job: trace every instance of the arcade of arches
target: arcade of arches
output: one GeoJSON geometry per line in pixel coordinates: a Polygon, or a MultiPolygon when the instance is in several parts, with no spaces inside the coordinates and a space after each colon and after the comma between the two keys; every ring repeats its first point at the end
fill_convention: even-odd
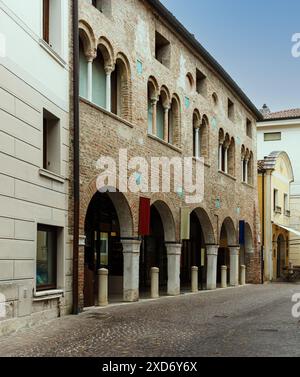
{"type": "Polygon", "coordinates": [[[176,295],[180,294],[180,289],[189,289],[191,282],[191,269],[195,266],[199,267],[198,281],[199,289],[216,289],[220,280],[220,270],[223,265],[228,266],[228,281],[232,287],[239,285],[239,268],[241,264],[247,264],[247,255],[253,252],[253,240],[250,226],[246,222],[245,231],[245,245],[237,245],[236,229],[233,222],[229,217],[225,219],[221,228],[219,238],[219,243],[215,243],[216,237],[210,218],[204,209],[198,208],[190,213],[189,239],[179,243],[176,238],[175,223],[172,212],[166,203],[158,200],[153,203],[150,208],[150,232],[148,236],[138,238],[134,233],[134,219],[129,205],[125,196],[121,192],[107,193],[96,192],[88,206],[85,219],[84,273],[84,286],[83,290],[84,306],[88,307],[93,306],[97,303],[98,286],[97,274],[99,269],[104,268],[109,271],[108,284],[109,300],[118,299],[122,296],[124,301],[133,302],[139,299],[140,293],[145,294],[150,292],[151,279],[150,272],[152,267],[159,267],[159,288],[161,294],[176,295]]]}

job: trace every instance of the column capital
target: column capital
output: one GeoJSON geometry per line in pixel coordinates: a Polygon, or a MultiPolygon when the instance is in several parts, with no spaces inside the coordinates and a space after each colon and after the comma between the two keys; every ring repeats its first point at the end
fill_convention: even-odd
{"type": "Polygon", "coordinates": [[[106,65],[104,68],[106,75],[110,75],[114,70],[114,65],[106,65]]]}
{"type": "Polygon", "coordinates": [[[167,250],[167,254],[170,255],[181,255],[182,244],[175,244],[169,243],[165,243],[166,248],[167,250]]]}
{"type": "Polygon", "coordinates": [[[90,49],[86,51],[85,54],[86,57],[88,62],[92,62],[97,56],[97,53],[95,49],[90,49]]]}
{"type": "Polygon", "coordinates": [[[230,251],[230,255],[236,255],[238,256],[240,252],[240,246],[236,245],[237,246],[228,246],[228,247],[230,251]]]}
{"type": "Polygon", "coordinates": [[[164,106],[164,112],[168,112],[170,109],[171,108],[170,105],[166,105],[168,106],[164,106]]]}
{"type": "Polygon", "coordinates": [[[158,101],[158,98],[154,97],[152,97],[150,98],[151,104],[152,106],[156,105],[158,101]]]}
{"type": "Polygon", "coordinates": [[[140,249],[141,241],[139,240],[132,240],[122,239],[121,242],[123,246],[123,254],[138,254],[140,253],[140,249]]]}
{"type": "Polygon", "coordinates": [[[206,245],[207,256],[208,255],[212,255],[217,256],[218,254],[219,245],[206,245]]]}

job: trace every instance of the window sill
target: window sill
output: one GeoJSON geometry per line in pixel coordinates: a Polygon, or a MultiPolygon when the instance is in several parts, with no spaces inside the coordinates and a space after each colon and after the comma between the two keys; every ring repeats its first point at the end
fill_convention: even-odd
{"type": "Polygon", "coordinates": [[[34,296],[33,301],[40,301],[50,299],[54,299],[62,297],[64,293],[64,291],[60,289],[54,289],[56,290],[39,291],[34,293],[34,296]]]}
{"type": "Polygon", "coordinates": [[[244,182],[242,182],[243,185],[248,187],[254,189],[254,186],[251,184],[244,182]]]}
{"type": "Polygon", "coordinates": [[[104,108],[100,106],[95,104],[96,103],[91,102],[85,98],[81,97],[80,96],[80,101],[98,110],[114,119],[119,121],[127,126],[131,128],[134,128],[134,125],[128,121],[113,113],[108,111],[104,108]]]}
{"type": "MultiPolygon", "coordinates": [[[[209,169],[211,166],[211,164],[205,161],[205,159],[203,156],[204,160],[204,166],[208,167],[209,169]]],[[[193,160],[196,161],[199,159],[195,157],[194,158],[193,156],[193,160]]]]}
{"type": "Polygon", "coordinates": [[[64,177],[47,170],[43,169],[39,169],[39,175],[47,178],[58,182],[63,184],[64,183],[65,183],[66,178],[64,177]]]}
{"type": "Polygon", "coordinates": [[[220,170],[218,172],[223,175],[229,178],[234,181],[238,180],[233,176],[220,170]]]}
{"type": "Polygon", "coordinates": [[[148,135],[147,135],[149,138],[159,142],[160,143],[181,154],[182,154],[182,150],[179,148],[165,141],[154,135],[148,133],[148,135]]]}
{"type": "Polygon", "coordinates": [[[64,68],[65,68],[67,64],[65,60],[61,58],[55,50],[46,42],[42,39],[39,40],[39,45],[59,64],[64,68]]]}

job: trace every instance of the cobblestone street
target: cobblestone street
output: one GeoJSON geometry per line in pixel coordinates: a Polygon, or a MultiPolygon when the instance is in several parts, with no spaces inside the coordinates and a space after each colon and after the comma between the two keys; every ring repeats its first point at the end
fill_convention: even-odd
{"type": "Polygon", "coordinates": [[[237,288],[196,294],[126,305],[114,306],[85,312],[78,316],[68,316],[22,332],[0,340],[0,356],[150,356],[156,357],[161,356],[187,357],[192,356],[300,356],[300,321],[292,317],[291,312],[293,304],[291,300],[293,293],[300,292],[300,285],[290,284],[272,284],[263,286],[248,286],[237,288]]]}

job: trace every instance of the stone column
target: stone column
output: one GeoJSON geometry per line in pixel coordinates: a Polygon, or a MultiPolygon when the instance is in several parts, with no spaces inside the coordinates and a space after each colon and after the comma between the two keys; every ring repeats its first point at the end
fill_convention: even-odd
{"type": "Polygon", "coordinates": [[[245,183],[248,183],[248,166],[249,160],[246,159],[245,162],[245,183]]]}
{"type": "Polygon", "coordinates": [[[164,108],[164,141],[168,143],[169,141],[169,114],[170,106],[169,108],[168,106],[164,108]]]}
{"type": "Polygon", "coordinates": [[[159,268],[153,267],[151,269],[151,298],[159,298],[159,268]]]}
{"type": "Polygon", "coordinates": [[[228,152],[229,148],[227,146],[225,149],[225,162],[224,160],[225,173],[228,173],[228,152]]]}
{"type": "Polygon", "coordinates": [[[221,266],[221,288],[227,288],[227,266],[221,266]]]}
{"type": "Polygon", "coordinates": [[[87,62],[87,98],[91,103],[93,98],[92,99],[93,80],[93,62],[96,57],[96,51],[92,50],[86,54],[87,62]]]}
{"type": "Polygon", "coordinates": [[[111,112],[111,75],[113,71],[113,67],[111,66],[107,66],[105,67],[106,79],[106,110],[110,112],[111,112]]]}
{"type": "Polygon", "coordinates": [[[217,245],[206,245],[207,257],[207,288],[208,290],[212,290],[217,288],[217,262],[218,250],[219,246],[217,245]]]}
{"type": "Polygon", "coordinates": [[[139,300],[139,267],[140,247],[141,241],[135,240],[122,240],[123,250],[124,263],[123,284],[123,298],[125,302],[133,302],[139,300]]]}
{"type": "Polygon", "coordinates": [[[152,98],[151,100],[152,112],[152,133],[155,137],[157,134],[157,104],[158,100],[156,98],[152,98]]]}
{"type": "Polygon", "coordinates": [[[219,169],[221,172],[222,168],[222,151],[223,147],[221,143],[219,146],[219,169]]]}
{"type": "Polygon", "coordinates": [[[173,296],[179,295],[180,293],[180,261],[182,244],[166,244],[167,251],[168,265],[168,274],[167,291],[168,295],[173,296]]]}
{"type": "Polygon", "coordinates": [[[191,291],[194,293],[198,292],[198,267],[196,266],[192,266],[191,271],[191,291]]]}
{"type": "Polygon", "coordinates": [[[239,246],[231,246],[229,247],[230,251],[230,285],[234,287],[239,285],[239,252],[240,250],[239,246]]]}
{"type": "Polygon", "coordinates": [[[240,283],[242,286],[246,284],[246,267],[245,265],[241,265],[240,268],[240,283]]]}
{"type": "Polygon", "coordinates": [[[107,306],[108,304],[108,270],[103,268],[104,269],[100,269],[97,271],[98,279],[98,306],[107,306]]]}
{"type": "Polygon", "coordinates": [[[195,129],[195,157],[198,158],[200,157],[199,148],[199,129],[197,126],[195,129]]]}

